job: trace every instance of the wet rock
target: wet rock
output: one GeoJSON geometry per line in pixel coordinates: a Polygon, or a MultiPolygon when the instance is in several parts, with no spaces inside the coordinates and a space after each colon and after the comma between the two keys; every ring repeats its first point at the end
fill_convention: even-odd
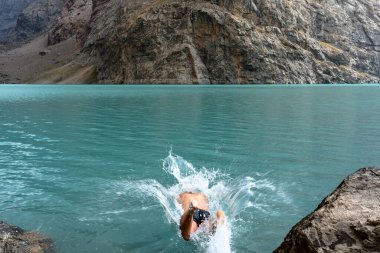
{"type": "Polygon", "coordinates": [[[365,168],[358,171],[344,180],[332,194],[325,198],[315,211],[303,219],[291,229],[281,245],[273,252],[278,253],[314,253],[320,252],[331,253],[335,252],[348,253],[375,253],[380,251],[380,169],[374,168],[365,168]]]}
{"type": "Polygon", "coordinates": [[[54,253],[54,246],[53,241],[49,238],[37,232],[33,231],[25,231],[19,227],[12,225],[6,223],[0,220],[0,252],[5,253],[54,253]]]}

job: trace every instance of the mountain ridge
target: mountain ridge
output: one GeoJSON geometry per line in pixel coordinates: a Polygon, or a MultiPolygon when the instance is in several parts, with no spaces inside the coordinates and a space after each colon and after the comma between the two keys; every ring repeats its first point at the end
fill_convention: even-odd
{"type": "Polygon", "coordinates": [[[166,0],[145,0],[137,2],[114,0],[69,0],[64,6],[71,2],[71,11],[62,11],[58,20],[49,31],[49,37],[62,38],[48,45],[60,42],[72,36],[77,37],[82,49],[73,61],[94,67],[97,83],[170,83],[219,84],[228,83],[240,84],[307,83],[380,83],[380,4],[376,0],[362,1],[348,0],[344,1],[270,0],[196,0],[192,1],[166,0]]]}

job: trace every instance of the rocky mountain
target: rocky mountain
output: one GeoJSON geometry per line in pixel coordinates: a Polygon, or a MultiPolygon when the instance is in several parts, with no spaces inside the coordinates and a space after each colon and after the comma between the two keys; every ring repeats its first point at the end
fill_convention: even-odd
{"type": "Polygon", "coordinates": [[[151,0],[136,1],[120,0],[93,0],[93,12],[90,24],[91,30],[85,45],[83,58],[96,66],[99,81],[109,83],[347,83],[380,82],[380,2],[376,0],[320,0],[316,1],[300,0],[151,0]]]}
{"type": "Polygon", "coordinates": [[[57,18],[60,14],[63,6],[66,0],[0,0],[0,20],[2,21],[0,25],[0,43],[13,43],[28,40],[48,30],[51,26],[57,22],[57,18]]]}
{"type": "Polygon", "coordinates": [[[0,43],[1,43],[5,42],[8,36],[12,29],[16,26],[16,22],[18,17],[21,13],[29,4],[32,0],[0,0],[0,43]]]}
{"type": "Polygon", "coordinates": [[[13,29],[13,33],[8,36],[7,40],[12,42],[12,46],[0,44],[0,83],[93,83],[97,81],[93,66],[84,64],[78,61],[78,56],[86,38],[89,30],[88,23],[92,13],[92,0],[33,0],[22,12],[18,17],[17,24],[13,29]],[[27,42],[17,48],[13,45],[18,41],[22,41],[27,42]]]}
{"type": "Polygon", "coordinates": [[[16,34],[16,40],[24,40],[32,37],[46,30],[56,23],[57,19],[61,12],[63,6],[66,0],[34,0],[23,11],[18,17],[17,22],[15,29],[16,34]]]}
{"type": "Polygon", "coordinates": [[[57,22],[52,29],[48,32],[48,45],[54,45],[61,42],[66,40],[75,35],[77,41],[79,41],[82,45],[85,41],[89,30],[88,24],[90,20],[92,12],[92,0],[68,0],[65,4],[62,10],[59,18],[57,22]]]}
{"type": "MultiPolygon", "coordinates": [[[[99,83],[229,83],[240,84],[251,83],[280,84],[299,83],[380,83],[380,2],[376,0],[320,0],[316,1],[300,0],[144,0],[137,1],[122,0],[33,0],[18,17],[14,38],[19,39],[29,38],[49,29],[48,45],[54,45],[73,37],[77,40],[82,49],[75,61],[82,65],[91,66],[95,70],[94,75],[99,83]]],[[[37,80],[30,77],[26,80],[37,80]]]]}

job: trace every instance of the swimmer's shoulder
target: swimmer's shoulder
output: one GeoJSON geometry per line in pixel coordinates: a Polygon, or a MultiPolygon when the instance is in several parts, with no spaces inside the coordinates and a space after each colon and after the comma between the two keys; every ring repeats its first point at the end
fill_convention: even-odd
{"type": "Polygon", "coordinates": [[[181,197],[190,196],[196,194],[198,194],[190,191],[186,191],[188,192],[183,192],[178,195],[181,197]]]}
{"type": "Polygon", "coordinates": [[[207,196],[204,194],[200,192],[193,192],[190,191],[186,192],[181,192],[183,193],[179,194],[179,198],[183,199],[186,198],[190,198],[203,199],[207,199],[207,196]]]}
{"type": "Polygon", "coordinates": [[[190,196],[193,196],[193,193],[191,192],[183,192],[178,195],[178,200],[180,200],[180,202],[184,201],[192,197],[190,196]]]}

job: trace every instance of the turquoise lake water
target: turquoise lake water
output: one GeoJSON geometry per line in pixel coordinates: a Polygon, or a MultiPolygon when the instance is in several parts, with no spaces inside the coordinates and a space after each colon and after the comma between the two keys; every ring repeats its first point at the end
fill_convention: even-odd
{"type": "Polygon", "coordinates": [[[114,252],[215,252],[218,245],[224,245],[224,252],[270,252],[276,248],[293,225],[310,212],[349,174],[362,167],[374,165],[380,166],[380,86],[175,86],[5,86],[0,86],[0,219],[28,229],[41,231],[55,240],[57,252],[67,253],[114,252]],[[180,213],[174,197],[183,190],[202,190],[209,196],[212,212],[221,207],[226,211],[229,221],[222,233],[208,240],[199,235],[191,242],[183,241],[178,232],[178,220],[180,213]]]}

